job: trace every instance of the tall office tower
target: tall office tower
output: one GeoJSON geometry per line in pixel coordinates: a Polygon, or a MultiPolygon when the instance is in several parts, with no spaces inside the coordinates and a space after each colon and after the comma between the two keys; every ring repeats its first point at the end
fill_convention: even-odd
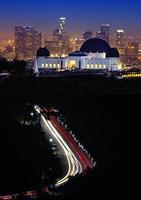
{"type": "Polygon", "coordinates": [[[22,60],[20,59],[24,59],[24,27],[15,27],[15,52],[16,58],[22,60]]]}
{"type": "Polygon", "coordinates": [[[97,31],[96,34],[96,38],[102,39],[100,38],[102,38],[101,33],[101,31],[97,31]]]}
{"type": "Polygon", "coordinates": [[[18,26],[19,27],[15,27],[15,52],[16,58],[20,60],[22,59],[27,60],[34,59],[36,55],[37,50],[41,47],[41,32],[36,30],[35,29],[34,27],[18,26]]]}
{"type": "Polygon", "coordinates": [[[108,44],[110,41],[109,42],[110,38],[110,25],[108,24],[103,24],[101,27],[101,39],[105,40],[108,44]]]}
{"type": "Polygon", "coordinates": [[[66,18],[64,17],[60,17],[59,22],[59,31],[61,35],[65,36],[67,31],[66,26],[66,18]]]}
{"type": "Polygon", "coordinates": [[[34,30],[33,33],[33,45],[36,51],[35,52],[35,56],[37,52],[37,51],[42,45],[42,38],[41,31],[34,30]]]}
{"type": "Polygon", "coordinates": [[[90,31],[86,31],[84,32],[83,33],[83,37],[84,41],[86,41],[92,38],[93,37],[93,33],[90,31]]]}
{"type": "Polygon", "coordinates": [[[61,36],[60,31],[61,30],[57,29],[53,32],[53,40],[57,42],[60,38],[61,40],[61,36]]]}
{"type": "Polygon", "coordinates": [[[121,56],[125,55],[125,35],[124,30],[117,30],[116,37],[116,43],[117,49],[118,49],[121,56]]]}
{"type": "Polygon", "coordinates": [[[58,43],[61,50],[61,54],[66,54],[68,53],[69,45],[69,37],[67,33],[66,22],[66,18],[64,17],[60,17],[59,22],[59,34],[61,35],[58,35],[58,43]]]}

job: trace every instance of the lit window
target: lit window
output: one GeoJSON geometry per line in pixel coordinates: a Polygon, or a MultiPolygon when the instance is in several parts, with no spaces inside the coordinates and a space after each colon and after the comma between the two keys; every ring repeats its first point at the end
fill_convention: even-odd
{"type": "Polygon", "coordinates": [[[119,64],[118,66],[118,70],[122,70],[122,64],[119,64]]]}
{"type": "Polygon", "coordinates": [[[59,69],[60,65],[60,64],[57,65],[59,69]]]}
{"type": "Polygon", "coordinates": [[[42,67],[45,67],[44,63],[43,65],[42,63],[42,67]]]}
{"type": "Polygon", "coordinates": [[[64,54],[62,54],[61,57],[65,58],[67,56],[64,54]]]}
{"type": "Polygon", "coordinates": [[[69,69],[75,69],[77,64],[76,61],[77,60],[70,60],[69,63],[69,69]]]}
{"type": "Polygon", "coordinates": [[[90,68],[90,64],[87,64],[87,68],[90,68]]]}
{"type": "Polygon", "coordinates": [[[94,67],[94,65],[92,63],[91,66],[92,70],[94,67]]]}
{"type": "Polygon", "coordinates": [[[52,68],[52,64],[50,64],[50,68],[52,68]]]}
{"type": "Polygon", "coordinates": [[[98,67],[98,65],[96,63],[95,66],[96,70],[98,67]]]}
{"type": "Polygon", "coordinates": [[[102,65],[100,63],[99,68],[102,69],[102,65]]]}
{"type": "Polygon", "coordinates": [[[103,68],[106,69],[106,65],[104,63],[103,68]]]}
{"type": "Polygon", "coordinates": [[[48,68],[48,64],[46,64],[46,68],[48,68]]]}
{"type": "Polygon", "coordinates": [[[54,68],[56,68],[56,64],[54,64],[54,68]]]}

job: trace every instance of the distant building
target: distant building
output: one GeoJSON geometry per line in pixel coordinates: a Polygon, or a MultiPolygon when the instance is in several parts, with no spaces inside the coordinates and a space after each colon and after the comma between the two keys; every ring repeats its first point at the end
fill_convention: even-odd
{"type": "Polygon", "coordinates": [[[57,42],[59,41],[57,40],[61,40],[61,34],[59,29],[56,29],[53,33],[53,40],[57,42]]]}
{"type": "Polygon", "coordinates": [[[46,48],[49,49],[50,53],[55,56],[55,55],[59,56],[63,55],[67,55],[69,52],[69,37],[67,33],[66,22],[66,18],[64,17],[60,17],[59,20],[59,25],[58,29],[57,29],[53,32],[53,36],[52,40],[46,40],[45,43],[46,48]]]}
{"type": "Polygon", "coordinates": [[[62,36],[66,36],[67,29],[66,28],[66,18],[64,17],[60,17],[59,22],[59,31],[62,36]]]}
{"type": "Polygon", "coordinates": [[[14,47],[13,46],[9,44],[6,48],[4,52],[3,51],[3,56],[9,61],[13,60],[15,57],[14,51],[14,47]]]}
{"type": "Polygon", "coordinates": [[[48,50],[47,49],[45,50],[41,49],[37,52],[37,56],[35,64],[35,73],[45,73],[46,71],[55,70],[59,71],[60,70],[73,70],[75,69],[80,70],[110,71],[117,71],[121,70],[121,63],[118,50],[114,48],[111,48],[108,43],[107,43],[103,40],[97,38],[93,38],[93,39],[88,40],[81,46],[80,50],[72,53],[67,56],[63,57],[55,58],[57,57],[51,57],[48,50]]]}
{"type": "Polygon", "coordinates": [[[58,44],[60,48],[61,52],[61,54],[68,54],[69,48],[69,37],[67,33],[66,22],[66,18],[64,17],[60,17],[59,22],[59,31],[60,35],[58,39],[58,44]]]}
{"type": "Polygon", "coordinates": [[[126,50],[126,55],[128,59],[128,60],[133,61],[138,59],[139,53],[139,43],[133,42],[135,43],[129,43],[126,50]]]}
{"type": "Polygon", "coordinates": [[[0,52],[0,56],[4,57],[5,58],[9,61],[13,60],[15,57],[15,52],[14,41],[13,40],[9,40],[7,41],[1,42],[5,44],[3,45],[5,46],[1,45],[0,52]]]}
{"type": "Polygon", "coordinates": [[[50,52],[50,54],[55,56],[56,55],[60,56],[62,53],[63,44],[62,39],[61,31],[58,29],[56,29],[53,33],[53,38],[50,40],[45,40],[45,46],[50,52]]]}
{"type": "Polygon", "coordinates": [[[86,41],[92,38],[93,37],[93,33],[90,31],[85,31],[87,32],[83,32],[83,40],[86,41]]]}
{"type": "Polygon", "coordinates": [[[70,48],[69,53],[77,51],[79,51],[80,48],[84,42],[84,41],[83,37],[79,37],[78,39],[77,37],[75,38],[70,39],[70,48]]]}
{"type": "Polygon", "coordinates": [[[97,38],[101,39],[102,38],[101,31],[97,31],[96,36],[97,38]]]}
{"type": "Polygon", "coordinates": [[[124,30],[117,30],[116,37],[116,46],[119,51],[120,55],[123,56],[125,55],[125,35],[124,30]]]}
{"type": "Polygon", "coordinates": [[[60,56],[61,52],[60,48],[59,50],[58,47],[58,42],[55,40],[45,40],[45,46],[49,51],[51,55],[55,57],[56,55],[56,57],[60,56]]]}
{"type": "Polygon", "coordinates": [[[101,27],[101,38],[99,38],[105,41],[109,44],[110,40],[110,25],[108,24],[103,24],[101,27]]]}
{"type": "Polygon", "coordinates": [[[15,28],[15,50],[16,58],[20,60],[25,59],[23,60],[27,60],[34,59],[36,55],[37,50],[41,47],[41,32],[36,30],[34,27],[20,26],[16,27],[15,28]]]}

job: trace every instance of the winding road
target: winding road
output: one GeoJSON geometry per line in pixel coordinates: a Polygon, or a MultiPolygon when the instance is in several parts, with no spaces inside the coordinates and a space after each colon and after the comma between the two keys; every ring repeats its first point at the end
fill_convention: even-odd
{"type": "Polygon", "coordinates": [[[57,187],[61,185],[62,185],[68,181],[70,177],[73,177],[79,174],[84,174],[88,172],[88,170],[92,170],[92,169],[95,165],[95,161],[94,163],[92,157],[91,159],[87,152],[82,148],[78,144],[74,139],[74,137],[69,133],[68,132],[60,122],[58,122],[56,115],[53,115],[54,110],[53,109],[41,108],[37,106],[34,106],[35,110],[41,115],[41,125],[48,136],[49,136],[54,140],[55,140],[57,145],[62,151],[66,159],[67,163],[67,173],[57,181],[56,186],[57,187]],[[52,113],[48,119],[48,113],[52,113]]]}

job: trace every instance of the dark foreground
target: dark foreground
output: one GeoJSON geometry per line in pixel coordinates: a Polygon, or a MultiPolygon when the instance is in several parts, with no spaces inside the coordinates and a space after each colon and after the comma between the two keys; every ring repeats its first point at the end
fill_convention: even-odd
{"type": "MultiPolygon", "coordinates": [[[[63,189],[63,192],[68,192],[61,197],[55,197],[62,199],[74,199],[77,197],[82,198],[93,199],[102,197],[115,199],[117,196],[122,198],[124,194],[124,198],[130,197],[131,192],[134,195],[140,194],[141,165],[140,152],[140,118],[141,108],[140,104],[141,100],[141,81],[128,82],[120,82],[100,80],[95,81],[92,77],[80,78],[78,76],[77,80],[73,78],[68,80],[58,79],[51,79],[47,80],[41,79],[39,83],[27,80],[23,85],[23,81],[19,80],[19,86],[16,81],[11,84],[7,81],[5,85],[0,86],[6,90],[1,90],[1,104],[2,108],[5,108],[4,112],[7,113],[9,109],[9,105],[15,107],[28,102],[37,103],[55,106],[62,112],[66,119],[69,126],[84,145],[97,161],[97,167],[93,173],[85,177],[76,179],[63,189]]],[[[1,141],[1,157],[2,161],[0,167],[2,179],[0,178],[1,192],[12,188],[14,183],[14,189],[19,187],[17,178],[15,181],[14,176],[17,176],[15,166],[22,174],[28,174],[23,182],[23,187],[28,185],[36,187],[40,185],[39,180],[40,174],[37,173],[36,162],[31,163],[32,155],[25,156],[24,145],[28,141],[29,147],[32,142],[32,138],[25,134],[25,142],[18,136],[14,142],[18,144],[15,150],[19,152],[19,156],[15,158],[15,153],[8,155],[12,148],[11,140],[14,130],[14,126],[12,131],[8,132],[8,134],[3,131],[2,132],[5,136],[5,142],[1,141]],[[21,154],[25,157],[26,167],[25,168],[21,162],[21,154]]],[[[1,119],[3,123],[7,120],[7,115],[4,116],[6,117],[1,119]]],[[[9,112],[9,117],[13,116],[13,114],[9,112]]],[[[0,130],[5,130],[3,124],[2,129],[0,130]]],[[[21,184],[22,188],[22,182],[19,177],[21,184]]]]}

